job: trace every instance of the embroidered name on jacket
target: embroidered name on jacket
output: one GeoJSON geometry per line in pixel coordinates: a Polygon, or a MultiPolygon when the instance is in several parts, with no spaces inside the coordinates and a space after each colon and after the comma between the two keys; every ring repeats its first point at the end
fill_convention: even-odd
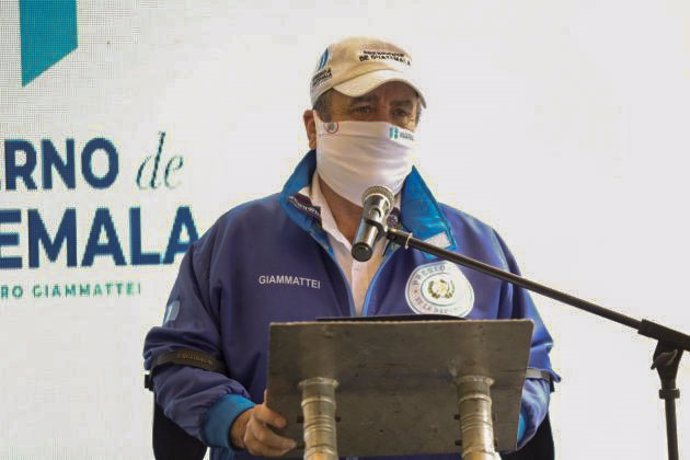
{"type": "Polygon", "coordinates": [[[261,285],[270,285],[274,284],[285,285],[291,285],[304,287],[308,287],[314,289],[320,289],[321,287],[320,280],[296,276],[286,275],[260,275],[257,282],[261,285]]]}

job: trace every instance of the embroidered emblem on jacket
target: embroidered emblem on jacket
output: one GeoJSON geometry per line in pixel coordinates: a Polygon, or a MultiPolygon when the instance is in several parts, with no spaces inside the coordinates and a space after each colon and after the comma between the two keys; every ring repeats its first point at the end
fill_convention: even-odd
{"type": "Polygon", "coordinates": [[[167,323],[176,319],[179,313],[180,303],[179,299],[174,299],[171,303],[167,305],[164,317],[163,324],[167,323]]]}
{"type": "Polygon", "coordinates": [[[410,308],[418,314],[442,314],[461,317],[465,316],[472,310],[474,302],[474,292],[470,283],[457,265],[445,261],[441,262],[435,262],[419,266],[411,273],[406,286],[406,300],[410,308]]]}

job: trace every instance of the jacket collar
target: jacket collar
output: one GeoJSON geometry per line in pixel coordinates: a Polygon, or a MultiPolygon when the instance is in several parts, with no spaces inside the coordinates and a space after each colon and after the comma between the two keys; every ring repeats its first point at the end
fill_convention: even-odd
{"type": "MultiPolygon", "coordinates": [[[[403,227],[408,231],[412,232],[416,238],[434,243],[449,250],[455,250],[456,245],[448,223],[437,202],[424,182],[417,169],[413,167],[406,179],[401,194],[401,205],[400,220],[403,227]]],[[[310,150],[297,166],[281,192],[279,200],[282,207],[290,218],[299,226],[310,233],[318,240],[327,245],[327,238],[320,225],[320,209],[312,205],[308,197],[299,192],[309,186],[316,166],[316,154],[314,150],[310,150]]]]}

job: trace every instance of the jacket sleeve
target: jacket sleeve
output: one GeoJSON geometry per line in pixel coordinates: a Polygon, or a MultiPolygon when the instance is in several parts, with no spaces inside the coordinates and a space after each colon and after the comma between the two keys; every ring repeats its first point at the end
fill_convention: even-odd
{"type": "MultiPolygon", "coordinates": [[[[523,387],[520,414],[520,427],[518,439],[518,449],[525,445],[534,435],[547,414],[552,386],[550,382],[557,382],[561,379],[553,370],[550,362],[549,353],[553,345],[553,341],[540,316],[527,290],[505,282],[502,287],[501,304],[501,312],[508,312],[508,317],[518,319],[530,319],[534,325],[528,365],[529,367],[543,371],[550,376],[550,380],[527,378],[523,387]]],[[[494,234],[504,255],[509,271],[520,276],[520,270],[513,256],[507,246],[498,234],[494,234]]]]}
{"type": "MultiPolygon", "coordinates": [[[[146,337],[144,347],[145,368],[150,370],[153,359],[162,354],[182,348],[194,349],[212,356],[228,365],[223,358],[219,325],[218,302],[214,300],[213,290],[209,285],[209,270],[212,254],[214,228],[201,239],[193,244],[183,258],[178,275],[171,292],[162,326],[152,328],[146,337]]],[[[237,416],[254,405],[247,391],[241,384],[225,375],[193,367],[172,365],[156,373],[153,379],[153,385],[156,401],[162,408],[166,416],[174,421],[187,432],[211,447],[229,447],[229,428],[237,416]]]]}

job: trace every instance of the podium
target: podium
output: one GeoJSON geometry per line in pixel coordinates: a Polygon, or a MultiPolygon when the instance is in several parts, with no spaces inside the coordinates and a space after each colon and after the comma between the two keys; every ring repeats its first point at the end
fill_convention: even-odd
{"type": "Polygon", "coordinates": [[[316,459],[335,459],[339,456],[370,456],[459,453],[467,460],[484,460],[499,458],[495,451],[515,450],[521,395],[528,361],[533,324],[528,320],[444,320],[380,321],[380,317],[367,321],[343,320],[324,322],[279,323],[271,324],[267,406],[286,417],[288,424],[279,434],[304,441],[288,455],[316,459]]]}

